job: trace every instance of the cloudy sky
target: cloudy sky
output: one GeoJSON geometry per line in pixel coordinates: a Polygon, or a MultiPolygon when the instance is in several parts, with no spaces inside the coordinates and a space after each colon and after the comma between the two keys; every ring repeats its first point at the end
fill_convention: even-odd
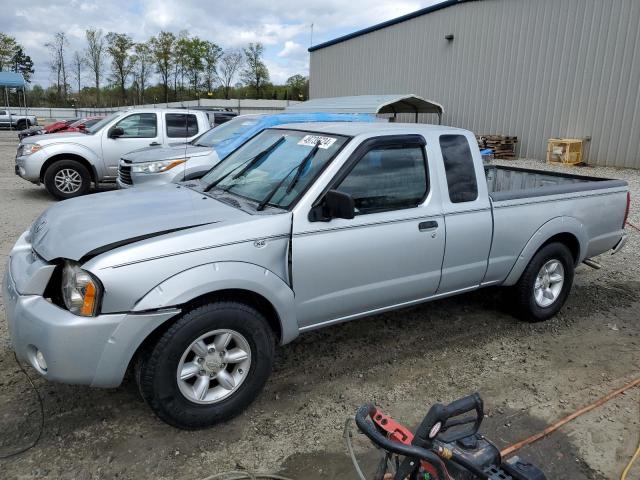
{"type": "Polygon", "coordinates": [[[308,74],[308,47],[311,41],[311,24],[313,23],[313,45],[436,3],[441,0],[257,0],[218,1],[172,0],[31,0],[27,2],[0,0],[0,32],[15,36],[34,61],[36,73],[32,82],[47,85],[53,80],[48,67],[49,55],[44,45],[57,30],[66,32],[70,41],[69,60],[75,50],[82,51],[84,47],[84,30],[91,27],[130,34],[135,41],[143,41],[164,29],[176,33],[185,29],[191,34],[217,43],[224,48],[242,47],[250,42],[262,42],[266,48],[266,61],[273,83],[282,83],[291,75],[297,73],[308,74]]]}

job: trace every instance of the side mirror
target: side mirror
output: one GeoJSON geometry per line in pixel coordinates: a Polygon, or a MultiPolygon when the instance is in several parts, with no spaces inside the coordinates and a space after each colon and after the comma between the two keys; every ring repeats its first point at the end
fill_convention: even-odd
{"type": "Polygon", "coordinates": [[[125,133],[122,127],[113,127],[109,132],[108,137],[112,139],[116,139],[119,137],[123,136],[125,133]]]}
{"type": "Polygon", "coordinates": [[[355,215],[355,205],[352,196],[346,193],[336,190],[329,190],[320,204],[312,209],[309,215],[309,221],[328,221],[334,218],[353,219],[355,215]]]}

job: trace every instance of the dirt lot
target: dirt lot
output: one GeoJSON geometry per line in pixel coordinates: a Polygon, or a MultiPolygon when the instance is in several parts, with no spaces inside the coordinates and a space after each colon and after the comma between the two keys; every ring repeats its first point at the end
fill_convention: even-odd
{"type": "MultiPolygon", "coordinates": [[[[640,375],[640,265],[640,232],[629,229],[631,239],[625,250],[616,256],[602,255],[602,271],[579,266],[570,300],[558,317],[543,324],[530,325],[518,322],[507,313],[499,291],[487,290],[306,334],[279,351],[275,371],[264,392],[243,416],[208,431],[180,432],[158,421],[141,400],[131,379],[115,390],[100,390],[45,382],[29,369],[44,400],[46,423],[42,438],[36,447],[10,460],[0,461],[0,478],[121,478],[196,479],[234,468],[276,471],[298,479],[355,478],[342,439],[343,421],[363,402],[375,402],[398,419],[415,426],[432,402],[447,402],[475,390],[482,392],[488,411],[484,431],[501,447],[528,435],[640,375]]],[[[549,479],[618,478],[640,437],[640,388],[635,388],[520,453],[544,468],[549,479]]],[[[4,316],[0,312],[0,453],[7,453],[30,442],[38,432],[39,413],[34,393],[14,363],[4,316]]],[[[17,141],[11,132],[0,132],[0,269],[14,241],[53,200],[41,189],[13,175],[13,157],[17,141]]],[[[630,221],[640,226],[640,172],[588,167],[577,170],[581,174],[624,178],[630,182],[634,200],[630,221]]],[[[366,461],[374,454],[363,439],[358,439],[358,450],[366,461]]],[[[628,478],[640,478],[638,466],[628,478]]],[[[540,168],[545,164],[519,161],[540,168]]]]}

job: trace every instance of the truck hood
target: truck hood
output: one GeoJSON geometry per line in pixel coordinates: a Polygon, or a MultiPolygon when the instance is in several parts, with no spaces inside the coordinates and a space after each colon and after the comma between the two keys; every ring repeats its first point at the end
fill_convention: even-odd
{"type": "Polygon", "coordinates": [[[93,256],[123,245],[188,228],[246,217],[250,218],[249,214],[185,187],[173,184],[149,188],[111,191],[65,200],[49,208],[35,221],[30,230],[30,239],[33,249],[47,261],[63,258],[77,261],[86,256],[93,256]]]}
{"type": "Polygon", "coordinates": [[[122,158],[133,163],[141,163],[155,161],[169,160],[195,157],[209,155],[213,152],[213,148],[192,145],[183,143],[183,144],[172,145],[160,147],[148,147],[125,154],[122,158]]]}
{"type": "Polygon", "coordinates": [[[38,143],[44,145],[56,143],[60,143],[60,141],[72,141],[75,139],[87,139],[87,134],[80,132],[58,132],[56,133],[49,133],[45,135],[34,136],[23,138],[25,139],[21,142],[25,144],[30,143],[38,143]]]}

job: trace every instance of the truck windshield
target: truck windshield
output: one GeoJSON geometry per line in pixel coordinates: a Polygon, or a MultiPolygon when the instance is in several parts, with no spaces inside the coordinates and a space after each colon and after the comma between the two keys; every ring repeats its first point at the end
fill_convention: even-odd
{"type": "Polygon", "coordinates": [[[260,119],[260,115],[246,115],[236,118],[209,130],[199,137],[193,140],[192,144],[196,146],[210,147],[214,147],[224,141],[231,141],[248,130],[256,125],[260,119]]]}
{"type": "Polygon", "coordinates": [[[235,194],[258,203],[261,209],[266,205],[287,209],[306,189],[315,178],[334,157],[348,139],[342,136],[333,134],[318,134],[304,131],[279,129],[267,129],[257,135],[208,172],[201,180],[206,191],[213,188],[212,192],[226,192],[235,194]]]}
{"type": "Polygon", "coordinates": [[[114,119],[122,115],[127,112],[115,112],[105,117],[96,123],[92,126],[86,129],[87,134],[94,134],[101,130],[105,126],[111,122],[114,119]]]}

